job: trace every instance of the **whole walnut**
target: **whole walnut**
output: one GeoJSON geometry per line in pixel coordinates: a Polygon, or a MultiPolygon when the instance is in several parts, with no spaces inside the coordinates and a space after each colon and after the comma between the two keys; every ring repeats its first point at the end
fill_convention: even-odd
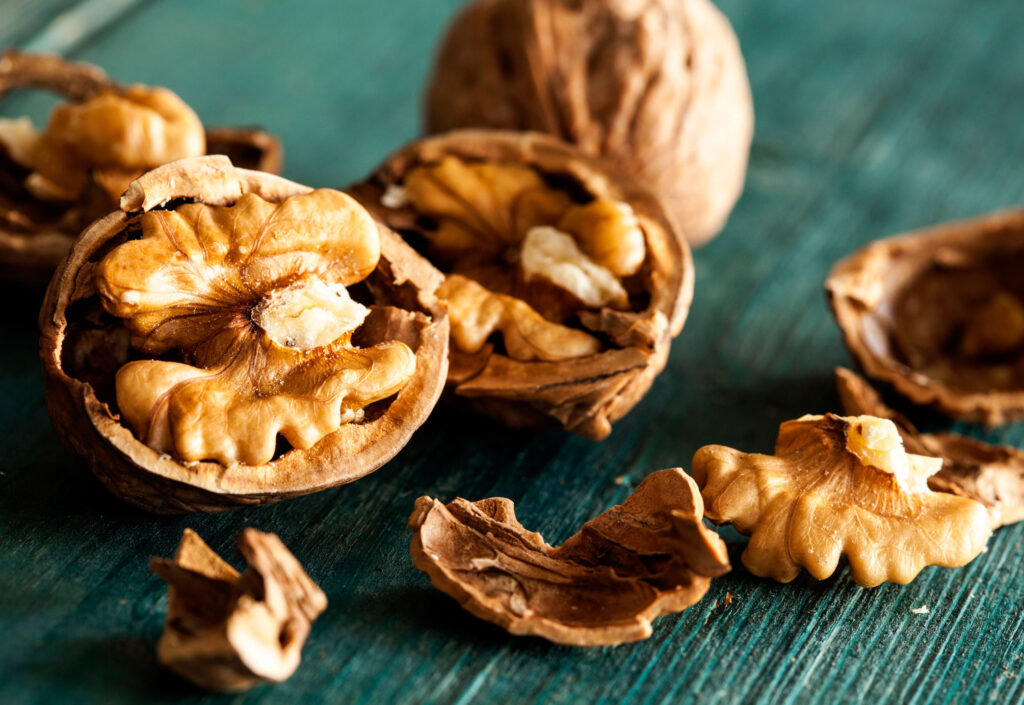
{"type": "Polygon", "coordinates": [[[426,123],[431,133],[472,126],[548,132],[577,145],[590,156],[608,156],[628,177],[639,181],[663,198],[691,245],[703,244],[721,230],[743,186],[753,127],[752,100],[744,63],[736,37],[727,19],[706,0],[477,0],[456,19],[445,39],[427,96],[426,123]]]}

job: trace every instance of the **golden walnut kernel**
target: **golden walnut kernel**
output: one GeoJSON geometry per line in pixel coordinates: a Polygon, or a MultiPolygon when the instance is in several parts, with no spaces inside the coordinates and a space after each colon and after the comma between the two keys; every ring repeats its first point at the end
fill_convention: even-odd
{"type": "Polygon", "coordinates": [[[37,129],[28,118],[0,119],[0,266],[7,268],[6,275],[22,279],[47,279],[74,239],[86,224],[111,210],[132,180],[144,171],[174,160],[210,153],[232,154],[241,164],[275,172],[280,166],[280,146],[276,139],[260,131],[223,128],[205,131],[194,111],[169,89],[139,85],[124,86],[111,80],[98,67],[65,61],[56,56],[8,51],[0,61],[0,97],[13,90],[38,89],[53,91],[68,99],[56,105],[44,129],[37,129]]]}
{"type": "Polygon", "coordinates": [[[309,634],[311,624],[327,606],[326,597],[276,535],[248,528],[238,536],[238,546],[249,567],[242,575],[219,557],[194,531],[186,529],[173,559],[153,558],[151,569],[169,584],[168,609],[164,632],[157,646],[157,657],[161,663],[198,686],[216,691],[241,691],[265,681],[281,682],[291,676],[299,665],[302,648],[309,634]]]}
{"type": "Polygon", "coordinates": [[[531,635],[573,646],[611,645],[650,637],[652,619],[682,610],[702,599],[712,579],[730,570],[724,542],[702,524],[703,503],[694,481],[679,468],[663,470],[649,475],[627,500],[586,523],[579,532],[557,547],[548,546],[539,534],[526,530],[516,519],[512,502],[500,497],[471,502],[460,498],[446,505],[430,497],[419,497],[409,523],[415,533],[410,550],[417,567],[426,572],[435,586],[456,599],[468,611],[517,635],[531,635]]]}
{"type": "Polygon", "coordinates": [[[743,186],[753,127],[753,106],[743,58],[729,22],[708,0],[475,0],[456,18],[442,46],[428,93],[426,116],[430,132],[472,127],[544,131],[579,147],[585,154],[610,160],[628,179],[646,185],[664,201],[692,245],[712,238],[723,226],[743,186]]]}
{"type": "Polygon", "coordinates": [[[352,193],[378,217],[398,231],[448,274],[439,296],[448,300],[453,337],[449,381],[455,392],[477,408],[515,426],[559,426],[598,440],[610,432],[610,424],[635,404],[664,364],[670,337],[681,330],[692,291],[692,271],[688,250],[655,200],[573,148],[541,135],[490,131],[463,131],[416,142],[399,151],[352,193]]]}
{"type": "Polygon", "coordinates": [[[170,163],[135,180],[122,199],[122,209],[95,223],[77,240],[66,263],[51,284],[41,315],[41,342],[49,412],[60,435],[116,494],[155,512],[213,510],[280,499],[356,480],[393,457],[428,415],[442,390],[447,368],[448,322],[434,293],[443,277],[345,193],[311,189],[265,174],[234,169],[225,157],[204,157],[170,163]]]}
{"type": "Polygon", "coordinates": [[[693,476],[701,487],[708,518],[717,523],[731,522],[739,532],[752,536],[741,560],[753,574],[787,583],[795,578],[802,567],[819,580],[834,574],[842,554],[848,558],[852,580],[869,588],[886,581],[908,583],[927,565],[958,567],[967,563],[983,551],[992,527],[986,508],[974,500],[929,490],[926,481],[942,465],[942,459],[906,453],[893,421],[868,416],[840,417],[829,414],[822,416],[808,416],[781,424],[774,456],[744,453],[721,446],[706,446],[697,451],[692,463],[693,476]]]}

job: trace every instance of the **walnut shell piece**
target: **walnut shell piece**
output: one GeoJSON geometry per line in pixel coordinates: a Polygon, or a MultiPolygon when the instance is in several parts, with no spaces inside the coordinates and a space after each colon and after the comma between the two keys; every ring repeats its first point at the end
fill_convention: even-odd
{"type": "Polygon", "coordinates": [[[608,158],[629,180],[646,184],[663,200],[692,246],[704,243],[720,231],[742,190],[753,130],[753,105],[743,57],[730,23],[708,0],[476,0],[453,23],[442,46],[427,95],[426,120],[430,132],[473,127],[542,131],[574,144],[590,156],[608,158]]]}
{"type": "Polygon", "coordinates": [[[440,295],[448,300],[453,333],[449,384],[457,398],[511,426],[558,427],[598,440],[610,434],[611,424],[638,403],[666,362],[671,337],[682,330],[693,293],[693,266],[689,249],[656,199],[571,146],[544,135],[486,130],[465,130],[416,141],[397,152],[351,192],[374,215],[403,236],[448,275],[440,295]]]}
{"type": "Polygon", "coordinates": [[[704,446],[693,458],[693,476],[702,489],[708,519],[716,523],[732,523],[739,532],[752,537],[741,559],[751,573],[783,582],[793,581],[802,567],[819,580],[834,574],[842,554],[848,558],[852,580],[865,587],[874,587],[885,581],[907,584],[927,565],[959,568],[983,551],[993,528],[986,507],[975,500],[928,490],[927,477],[937,472],[942,460],[907,453],[892,421],[869,416],[841,417],[829,414],[822,416],[807,416],[781,424],[774,456],[745,453],[722,446],[704,446]]]}
{"type": "Polygon", "coordinates": [[[836,264],[825,283],[826,293],[848,349],[869,378],[889,384],[915,404],[928,404],[955,418],[993,426],[1024,418],[1024,268],[1024,210],[1016,209],[934,227],[875,242],[836,264]]]}
{"type": "Polygon", "coordinates": [[[238,537],[238,548],[250,567],[241,575],[215,553],[194,531],[186,528],[173,559],[155,558],[150,561],[151,569],[168,583],[168,609],[165,628],[157,647],[157,657],[160,663],[202,688],[219,691],[243,691],[265,681],[282,682],[291,676],[299,666],[302,648],[309,634],[311,623],[327,608],[327,598],[276,535],[247,528],[238,537]]]}
{"type": "Polygon", "coordinates": [[[447,368],[448,321],[435,295],[442,276],[394,234],[374,221],[353,199],[337,191],[311,189],[270,175],[234,168],[224,156],[177,161],[139,177],[125,193],[120,210],[91,225],[77,241],[49,287],[41,315],[41,346],[49,412],[59,435],[117,496],[155,512],[213,511],[301,495],[359,479],[392,458],[427,417],[443,389],[447,368]]]}
{"type": "Polygon", "coordinates": [[[416,566],[429,575],[435,587],[451,596],[476,617],[495,623],[515,635],[530,635],[573,646],[603,646],[644,639],[652,635],[651,621],[660,616],[680,611],[702,599],[712,579],[730,570],[724,542],[702,523],[703,503],[694,481],[677,467],[650,474],[626,501],[591,520],[559,547],[548,546],[539,534],[526,530],[515,518],[513,502],[501,497],[471,502],[460,498],[446,505],[432,497],[419,497],[409,523],[415,534],[410,548],[416,566]]]}
{"type": "Polygon", "coordinates": [[[276,137],[256,129],[216,128],[205,130],[192,109],[167,88],[117,84],[96,66],[68,61],[54,55],[23,53],[11,50],[0,57],[0,98],[15,90],[47,90],[68,99],[55,107],[44,130],[37,130],[27,118],[0,120],[0,276],[18,281],[46,283],[77,234],[93,220],[116,208],[118,198],[132,180],[147,170],[176,159],[207,154],[228,154],[239,166],[277,173],[281,164],[281,146],[276,137]]]}
{"type": "Polygon", "coordinates": [[[928,478],[929,487],[936,491],[948,492],[976,500],[987,507],[994,526],[1003,526],[1024,520],[1024,451],[1010,446],[989,444],[975,439],[952,433],[925,434],[921,432],[905,417],[887,406],[865,379],[847,369],[836,368],[837,384],[845,413],[849,415],[869,415],[893,420],[908,452],[943,458],[943,464],[939,472],[928,478]]]}

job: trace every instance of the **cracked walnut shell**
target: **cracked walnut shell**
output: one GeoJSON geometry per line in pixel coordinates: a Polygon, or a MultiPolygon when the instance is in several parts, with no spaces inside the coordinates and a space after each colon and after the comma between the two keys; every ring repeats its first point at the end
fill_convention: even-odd
{"type": "Polygon", "coordinates": [[[449,384],[458,398],[512,426],[561,427],[595,440],[606,437],[613,423],[636,404],[665,365],[671,336],[681,331],[693,293],[693,266],[689,250],[656,200],[571,146],[540,134],[478,130],[454,132],[417,141],[396,153],[352,192],[377,218],[397,231],[448,275],[438,294],[447,301],[452,330],[449,384]]]}
{"type": "Polygon", "coordinates": [[[117,200],[132,180],[145,171],[177,159],[208,154],[227,154],[239,166],[277,173],[281,164],[281,148],[278,139],[260,130],[235,128],[204,128],[193,110],[167,88],[117,84],[96,66],[62,60],[58,56],[7,51],[0,60],[0,98],[15,90],[49,90],[67,99],[55,107],[44,130],[36,129],[28,118],[0,119],[0,276],[17,281],[46,283],[75,238],[90,222],[117,207],[117,200]]]}
{"type": "Polygon", "coordinates": [[[476,0],[453,23],[440,52],[426,100],[426,123],[431,132],[474,127],[542,131],[574,144],[590,156],[607,158],[631,181],[644,184],[663,200],[691,245],[703,244],[721,230],[743,187],[753,128],[753,105],[744,61],[735,35],[727,19],[707,0],[476,0]]]}
{"type": "Polygon", "coordinates": [[[41,346],[49,412],[59,434],[115,495],[156,512],[212,511],[296,496],[359,479],[392,458],[427,417],[442,390],[447,368],[448,320],[434,294],[442,276],[348,196],[337,191],[312,189],[266,174],[234,168],[226,157],[203,157],[166,164],[133,182],[117,211],[91,225],[77,241],[49,287],[41,316],[41,346]]]}
{"type": "Polygon", "coordinates": [[[929,490],[926,479],[940,468],[942,459],[908,454],[893,422],[869,416],[841,417],[829,414],[822,416],[807,416],[781,424],[774,456],[745,453],[722,446],[706,446],[698,450],[691,465],[694,478],[701,487],[708,519],[717,523],[732,523],[738,531],[752,537],[741,559],[751,573],[783,582],[793,581],[802,567],[819,580],[834,574],[842,554],[848,558],[852,580],[865,587],[874,587],[885,581],[907,584],[926,566],[962,567],[983,551],[993,528],[985,506],[971,499],[929,490]]]}
{"type": "Polygon", "coordinates": [[[824,286],[847,347],[869,378],[887,383],[916,404],[929,404],[957,419],[995,425],[1024,418],[1024,275],[1024,210],[1011,210],[876,241],[835,265],[824,286]]]}
{"type": "Polygon", "coordinates": [[[644,639],[652,635],[651,620],[682,610],[702,599],[712,580],[730,570],[724,542],[702,523],[703,503],[694,481],[677,467],[650,474],[626,501],[584,524],[580,531],[556,548],[545,543],[541,535],[527,530],[516,519],[512,501],[500,497],[471,502],[460,498],[446,505],[429,497],[419,497],[409,523],[415,533],[411,547],[414,563],[430,577],[435,587],[449,595],[475,616],[501,626],[512,634],[538,636],[557,643],[576,646],[605,646],[644,639]]]}
{"type": "Polygon", "coordinates": [[[309,634],[311,624],[327,606],[326,597],[276,535],[247,528],[238,537],[238,548],[250,567],[241,575],[217,555],[194,531],[186,528],[173,559],[153,558],[149,566],[168,583],[168,608],[165,628],[156,649],[159,662],[202,688],[220,691],[241,691],[265,681],[281,682],[291,676],[299,665],[303,646],[309,634]]]}

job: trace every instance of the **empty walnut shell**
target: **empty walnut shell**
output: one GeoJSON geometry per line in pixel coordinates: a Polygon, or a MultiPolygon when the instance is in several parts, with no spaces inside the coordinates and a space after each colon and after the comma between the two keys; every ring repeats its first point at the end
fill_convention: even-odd
{"type": "Polygon", "coordinates": [[[591,520],[559,547],[548,546],[540,535],[524,528],[516,519],[512,502],[502,497],[471,502],[460,498],[446,505],[429,497],[419,497],[409,523],[415,534],[410,548],[416,565],[430,577],[435,587],[450,595],[475,616],[494,623],[516,635],[531,635],[573,646],[603,646],[644,639],[652,634],[652,619],[683,610],[703,598],[712,579],[730,570],[725,545],[717,535],[702,524],[703,504],[694,481],[677,467],[650,474],[626,501],[591,520]]]}
{"type": "Polygon", "coordinates": [[[691,244],[701,244],[720,232],[743,187],[753,128],[753,107],[744,61],[735,35],[727,19],[708,0],[476,0],[455,20],[442,47],[427,98],[426,122],[431,133],[472,126],[546,132],[579,146],[586,154],[610,158],[630,180],[645,184],[663,199],[691,244]]]}
{"type": "MultiPolygon", "coordinates": [[[[486,297],[486,292],[469,278],[490,286],[486,276],[517,272],[514,284],[504,280],[501,298],[511,319],[490,336],[481,324],[477,349],[469,349],[453,337],[448,381],[455,394],[479,410],[515,427],[560,427],[595,440],[609,435],[612,423],[626,413],[641,399],[665,364],[671,337],[681,331],[692,298],[694,275],[689,249],[656,199],[571,146],[544,135],[485,130],[462,130],[417,141],[396,152],[367,180],[350,190],[376,217],[404,236],[449,274],[443,294],[449,299],[453,336],[464,330],[460,315],[476,323],[484,316],[483,307],[465,305],[473,296],[486,297]],[[581,213],[583,203],[597,204],[608,213],[627,213],[633,228],[641,234],[635,272],[621,278],[623,297],[617,304],[586,305],[578,301],[566,309],[565,291],[544,280],[522,280],[519,268],[526,260],[517,233],[501,233],[503,251],[492,261],[456,278],[431,248],[442,230],[407,198],[410,176],[423,170],[448,168],[455,159],[463,173],[474,168],[512,171],[520,178],[544,184],[522,193],[535,197],[538,192],[581,213]],[[523,298],[531,300],[529,318],[514,318],[523,298]]],[[[515,231],[515,222],[538,215],[532,209],[544,209],[524,196],[511,201],[513,206],[497,208],[514,188],[467,188],[452,202],[467,207],[462,197],[485,199],[466,208],[470,221],[490,218],[515,231]]],[[[469,239],[468,259],[482,259],[485,243],[469,239]]],[[[554,228],[532,228],[551,235],[554,228]]],[[[450,184],[442,184],[442,191],[451,195],[450,184]]],[[[611,237],[612,244],[620,245],[623,238],[611,237]]],[[[464,223],[456,234],[468,232],[464,223]]]]}
{"type": "Polygon", "coordinates": [[[824,285],[834,314],[844,336],[847,347],[869,377],[887,383],[916,404],[929,404],[955,418],[994,426],[1024,417],[1024,275],[1024,210],[1012,210],[877,241],[836,264],[824,285]]]}
{"type": "MultiPolygon", "coordinates": [[[[45,283],[66,254],[74,238],[92,221],[116,208],[121,188],[116,183],[126,183],[145,169],[124,173],[120,171],[111,184],[105,181],[102,174],[93,173],[90,182],[81,196],[73,200],[45,200],[32,193],[24,183],[31,169],[18,162],[0,139],[0,278],[27,283],[45,283]]],[[[112,80],[100,68],[84,63],[70,62],[54,55],[21,53],[13,50],[5,53],[0,62],[0,98],[17,90],[46,90],[62,96],[72,103],[80,103],[104,94],[119,94],[129,88],[112,80]]],[[[274,173],[281,171],[282,149],[279,140],[269,133],[256,129],[226,127],[205,129],[205,154],[226,154],[237,166],[274,173]]]]}
{"type": "MultiPolygon", "coordinates": [[[[187,464],[138,440],[117,405],[113,379],[140,355],[122,319],[105,310],[108,293],[97,284],[106,256],[125,243],[136,245],[147,214],[186,208],[254,203],[251,193],[272,205],[318,191],[263,173],[234,168],[225,156],[210,156],[175,162],[152,171],[135,180],[121,201],[121,209],[92,224],[77,240],[49,286],[41,313],[41,350],[48,408],[57,432],[71,450],[87,460],[96,476],[117,496],[154,512],[214,511],[301,495],[358,479],[390,460],[425,420],[442,391],[447,370],[448,323],[442,306],[433,295],[442,276],[392,232],[374,223],[353,200],[334,191],[335,197],[352,204],[347,212],[379,231],[379,259],[358,286],[370,312],[351,336],[362,349],[388,342],[414,356],[414,367],[396,395],[377,401],[340,421],[334,411],[334,430],[310,446],[280,445],[269,463],[258,464],[209,462],[209,456],[187,464]]],[[[320,392],[320,387],[304,388],[303,370],[331,365],[339,357],[328,351],[288,378],[299,403],[320,392]]],[[[282,254],[267,261],[270,270],[318,258],[317,251],[295,255],[276,229],[273,238],[282,254]]],[[[193,312],[179,305],[186,335],[192,326],[210,325],[200,318],[190,325],[188,316],[207,314],[220,304],[212,297],[193,312]]],[[[165,261],[199,269],[201,262],[182,244],[174,243],[180,249],[165,261]]],[[[331,233],[316,226],[316,212],[303,232],[314,242],[330,242],[331,233]]],[[[160,295],[174,296],[176,279],[159,276],[152,280],[160,295]]],[[[238,228],[240,221],[225,208],[210,217],[238,228]]],[[[235,327],[255,326],[244,309],[241,317],[232,312],[235,327]]],[[[115,300],[125,304],[138,303],[139,293],[128,291],[115,300]]],[[[235,417],[238,423],[261,422],[262,412],[235,417]]],[[[215,270],[199,271],[201,282],[225,277],[215,270]]],[[[157,357],[171,367],[191,369],[164,354],[157,357]]],[[[238,357],[235,343],[212,353],[238,357]]],[[[167,319],[168,335],[184,327],[172,317],[167,319]]],[[[203,432],[235,434],[231,425],[203,432]]],[[[264,340],[263,334],[254,329],[245,340],[264,340]]],[[[258,248],[272,237],[268,234],[256,240],[258,248]]],[[[271,386],[287,382],[276,379],[264,380],[271,386]]],[[[303,423],[296,432],[305,432],[311,424],[303,423]]],[[[150,260],[163,267],[164,258],[150,260]]],[[[331,252],[325,243],[318,252],[331,252]]]]}

